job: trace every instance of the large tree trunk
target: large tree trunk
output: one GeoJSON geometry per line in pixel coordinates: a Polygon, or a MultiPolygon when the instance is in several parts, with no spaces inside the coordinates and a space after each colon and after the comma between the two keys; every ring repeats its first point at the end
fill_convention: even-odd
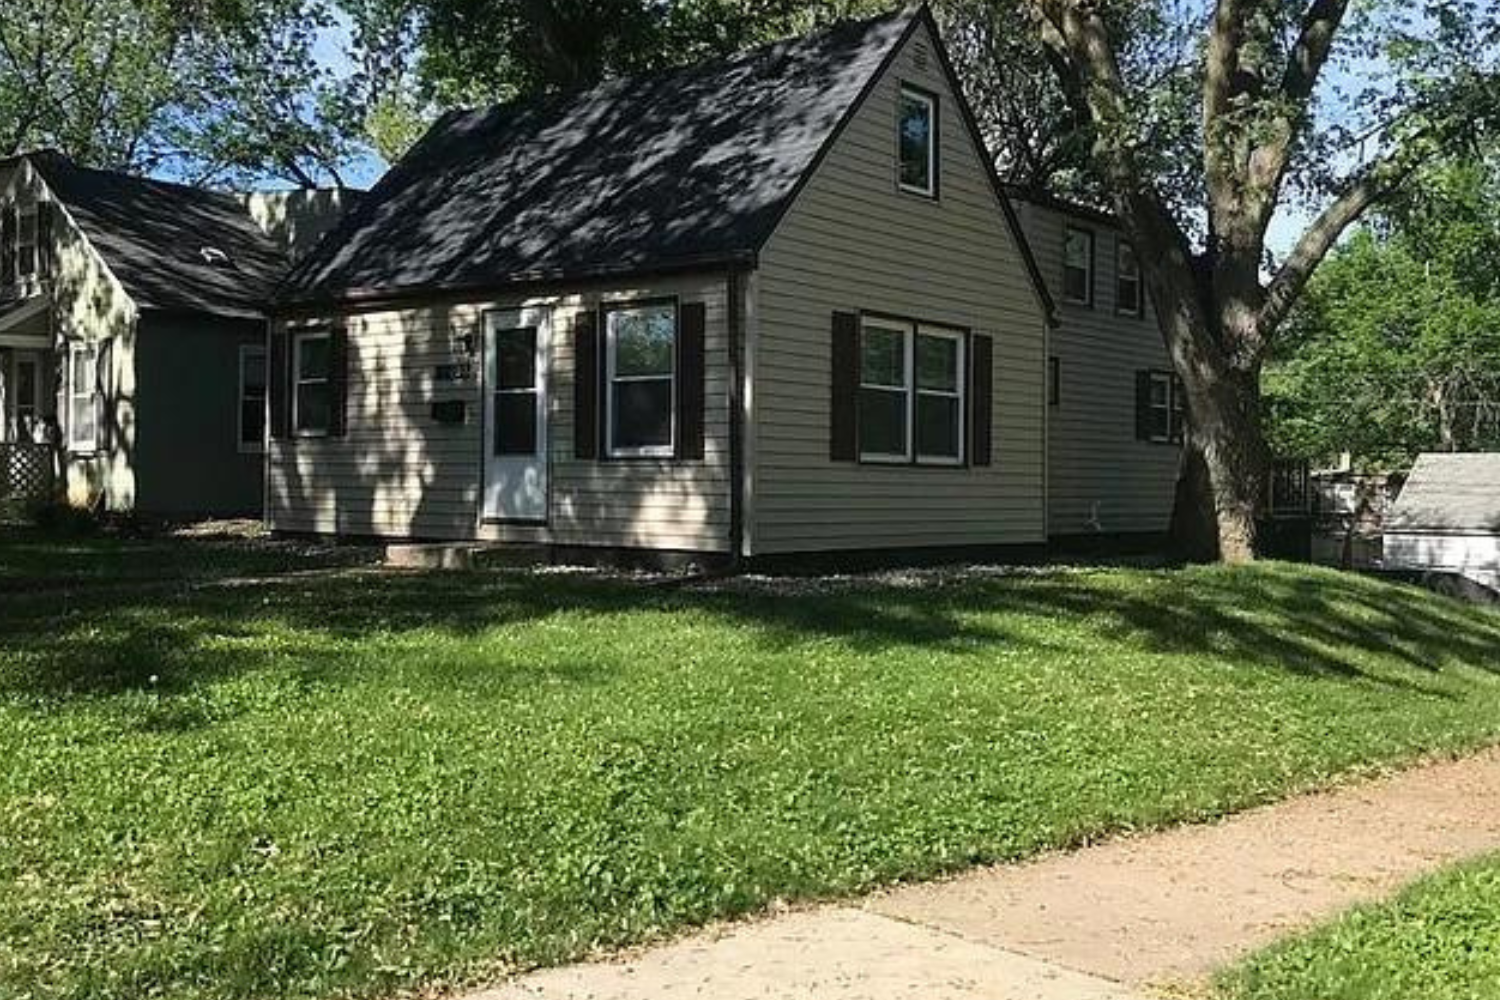
{"type": "Polygon", "coordinates": [[[1265,493],[1267,470],[1267,450],[1262,427],[1258,375],[1235,370],[1199,385],[1187,384],[1191,415],[1173,518],[1174,538],[1188,558],[1205,560],[1218,559],[1235,565],[1255,559],[1257,520],[1265,493]]]}

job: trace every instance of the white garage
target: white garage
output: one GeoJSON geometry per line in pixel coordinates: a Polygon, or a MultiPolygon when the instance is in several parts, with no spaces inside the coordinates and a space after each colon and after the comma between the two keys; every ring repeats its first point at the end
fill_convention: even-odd
{"type": "Polygon", "coordinates": [[[1464,453],[1421,455],[1386,520],[1384,532],[1384,559],[1386,568],[1456,573],[1493,589],[1500,590],[1500,453],[1464,453]]]}

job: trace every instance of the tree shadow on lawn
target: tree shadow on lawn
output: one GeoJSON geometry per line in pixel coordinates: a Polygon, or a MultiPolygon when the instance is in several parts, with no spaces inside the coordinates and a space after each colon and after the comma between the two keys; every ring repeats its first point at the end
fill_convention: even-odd
{"type": "Polygon", "coordinates": [[[602,682],[620,668],[609,630],[630,627],[620,616],[648,613],[703,615],[710,624],[733,623],[758,647],[795,656],[807,643],[835,641],[864,656],[905,649],[973,655],[982,664],[987,650],[1021,649],[1043,655],[1074,654],[1113,642],[1142,652],[1190,656],[1331,679],[1357,680],[1446,697],[1431,681],[1434,672],[1455,663],[1500,673],[1500,614],[1443,599],[1416,588],[1308,567],[1263,567],[1244,571],[1205,569],[1160,572],[1076,571],[952,580],[921,586],[834,584],[818,592],[746,586],[671,590],[618,580],[507,573],[374,575],[203,589],[158,595],[101,594],[70,598],[65,615],[42,594],[0,610],[0,693],[50,701],[147,689],[177,696],[253,670],[292,670],[305,684],[334,684],[375,669],[360,643],[430,631],[436,638],[470,639],[566,613],[599,620],[600,661],[549,667],[504,663],[503,675],[481,657],[434,665],[444,682],[523,685],[551,676],[575,683],[602,682]],[[1412,668],[1411,676],[1392,673],[1394,663],[1412,668]]]}

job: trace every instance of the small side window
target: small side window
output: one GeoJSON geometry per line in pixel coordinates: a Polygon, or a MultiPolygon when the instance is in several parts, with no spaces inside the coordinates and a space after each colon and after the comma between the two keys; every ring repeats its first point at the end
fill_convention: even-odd
{"type": "Polygon", "coordinates": [[[1092,306],[1094,278],[1094,235],[1091,230],[1068,225],[1065,230],[1063,288],[1065,301],[1092,306]]]}
{"type": "Polygon", "coordinates": [[[1117,242],[1116,273],[1116,310],[1121,314],[1139,317],[1144,315],[1144,290],[1138,260],[1131,244],[1122,239],[1117,242]]]}
{"type": "Polygon", "coordinates": [[[938,166],[937,97],[912,86],[901,86],[898,103],[897,141],[899,161],[899,184],[901,190],[929,197],[936,197],[938,166]]]}
{"type": "Polygon", "coordinates": [[[1054,356],[1049,359],[1049,373],[1048,400],[1049,406],[1056,407],[1061,405],[1061,363],[1060,358],[1054,356]]]}
{"type": "Polygon", "coordinates": [[[70,346],[68,369],[68,416],[67,438],[70,451],[91,452],[96,450],[98,442],[99,402],[98,354],[95,345],[78,343],[70,346]]]}
{"type": "Polygon", "coordinates": [[[238,448],[241,453],[251,454],[263,451],[266,431],[268,375],[266,348],[259,345],[243,345],[240,349],[239,363],[238,422],[238,448]]]}

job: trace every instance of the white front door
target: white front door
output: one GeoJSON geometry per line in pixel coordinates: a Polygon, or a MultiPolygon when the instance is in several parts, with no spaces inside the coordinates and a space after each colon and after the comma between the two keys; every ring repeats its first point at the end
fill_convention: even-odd
{"type": "Polygon", "coordinates": [[[488,313],[485,320],[484,436],[485,470],[483,513],[485,519],[546,522],[548,489],[546,356],[550,330],[550,312],[542,308],[525,308],[488,313]]]}

